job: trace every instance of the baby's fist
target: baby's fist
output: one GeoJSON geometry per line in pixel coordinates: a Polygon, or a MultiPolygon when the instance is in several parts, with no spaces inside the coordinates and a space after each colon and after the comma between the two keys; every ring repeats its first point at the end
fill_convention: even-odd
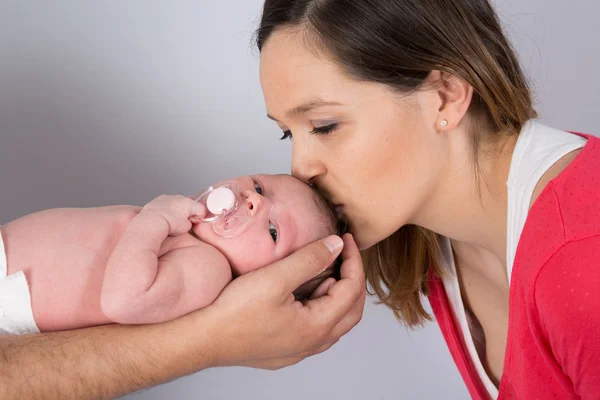
{"type": "Polygon", "coordinates": [[[206,214],[206,210],[204,206],[189,197],[178,195],[161,195],[144,206],[140,214],[149,213],[157,214],[165,219],[169,226],[169,235],[177,235],[187,233],[191,228],[193,223],[199,223],[206,214]]]}

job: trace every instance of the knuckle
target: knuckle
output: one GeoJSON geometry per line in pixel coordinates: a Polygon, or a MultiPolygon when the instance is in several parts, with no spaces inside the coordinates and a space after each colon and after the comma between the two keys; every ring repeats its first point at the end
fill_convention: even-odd
{"type": "Polygon", "coordinates": [[[320,327],[316,328],[316,335],[318,339],[318,342],[324,342],[329,335],[330,333],[330,329],[328,326],[322,325],[320,327]]]}
{"type": "Polygon", "coordinates": [[[357,299],[362,297],[365,292],[365,290],[361,285],[357,285],[356,289],[355,290],[355,296],[357,299]]]}
{"type": "Polygon", "coordinates": [[[353,319],[355,321],[354,325],[355,325],[361,322],[363,318],[363,313],[364,312],[361,311],[357,312],[353,319]]]}
{"type": "Polygon", "coordinates": [[[176,202],[178,203],[176,204],[187,205],[189,204],[193,201],[191,199],[185,196],[181,195],[174,195],[173,197],[173,201],[176,202]]]}

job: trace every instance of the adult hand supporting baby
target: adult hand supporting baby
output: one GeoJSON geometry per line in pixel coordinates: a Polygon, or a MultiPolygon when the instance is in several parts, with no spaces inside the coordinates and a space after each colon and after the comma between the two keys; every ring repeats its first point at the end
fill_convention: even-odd
{"type": "Polygon", "coordinates": [[[142,325],[107,325],[69,331],[0,337],[0,398],[54,399],[111,398],[215,366],[238,365],[269,369],[275,369],[294,364],[307,357],[325,351],[358,323],[361,318],[365,299],[365,280],[359,251],[350,235],[345,235],[340,282],[327,283],[323,296],[303,303],[294,301],[292,291],[303,282],[315,276],[334,260],[340,249],[330,252],[323,241],[316,242],[271,265],[239,277],[229,284],[212,305],[168,322],[142,325]]]}
{"type": "Polygon", "coordinates": [[[213,304],[205,309],[205,314],[198,313],[205,325],[207,320],[213,321],[209,325],[214,327],[211,336],[214,340],[213,366],[240,365],[268,369],[275,369],[294,364],[309,356],[325,351],[356,325],[361,319],[366,295],[365,280],[360,253],[351,235],[346,233],[343,240],[341,279],[332,285],[324,296],[301,303],[293,299],[292,291],[301,284],[324,270],[339,254],[342,242],[335,236],[309,245],[280,261],[237,278],[227,286],[213,304]]]}

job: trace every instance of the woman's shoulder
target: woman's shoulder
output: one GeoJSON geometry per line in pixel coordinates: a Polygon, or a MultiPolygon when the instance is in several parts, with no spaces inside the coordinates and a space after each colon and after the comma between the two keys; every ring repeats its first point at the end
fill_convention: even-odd
{"type": "Polygon", "coordinates": [[[586,286],[600,284],[600,138],[589,135],[582,135],[587,139],[587,143],[576,157],[563,172],[548,185],[546,196],[542,201],[544,212],[532,213],[533,236],[529,241],[530,246],[537,244],[541,247],[547,247],[547,253],[538,262],[534,284],[537,302],[546,295],[548,300],[554,297],[565,300],[569,303],[568,296],[592,295],[586,286]],[[548,233],[541,233],[539,228],[543,227],[553,234],[555,238],[548,237],[548,233]],[[552,245],[548,246],[541,244],[544,240],[552,245]],[[554,224],[555,228],[550,228],[548,224],[554,224]]]}
{"type": "Polygon", "coordinates": [[[559,176],[554,179],[548,186],[549,196],[554,197],[564,234],[564,242],[571,242],[600,234],[600,138],[588,135],[586,144],[576,157],[559,176]]]}
{"type": "MultiPolygon", "coordinates": [[[[600,235],[600,139],[595,137],[589,137],[587,142],[575,159],[554,179],[547,185],[535,202],[528,215],[517,250],[514,269],[518,269],[521,282],[533,285],[538,274],[555,255],[566,248],[571,248],[576,242],[600,235]]],[[[600,248],[597,252],[600,261],[600,248]]],[[[579,262],[573,259],[574,263],[579,262]]]]}
{"type": "Polygon", "coordinates": [[[534,236],[547,236],[552,235],[560,239],[559,244],[577,240],[585,237],[597,235],[600,231],[600,183],[600,138],[594,136],[586,135],[587,142],[572,161],[553,179],[549,182],[536,200],[529,213],[526,225],[533,226],[527,233],[534,236]],[[550,229],[550,224],[554,225],[558,229],[550,229]]]}

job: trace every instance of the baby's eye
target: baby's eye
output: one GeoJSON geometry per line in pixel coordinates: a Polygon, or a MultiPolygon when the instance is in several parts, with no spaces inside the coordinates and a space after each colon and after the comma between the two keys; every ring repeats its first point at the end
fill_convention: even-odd
{"type": "Polygon", "coordinates": [[[269,227],[270,234],[274,242],[277,242],[278,236],[276,226],[271,223],[270,222],[269,227]]]}
{"type": "Polygon", "coordinates": [[[255,190],[258,194],[262,196],[264,193],[262,186],[256,181],[254,181],[254,186],[255,190]]]}

